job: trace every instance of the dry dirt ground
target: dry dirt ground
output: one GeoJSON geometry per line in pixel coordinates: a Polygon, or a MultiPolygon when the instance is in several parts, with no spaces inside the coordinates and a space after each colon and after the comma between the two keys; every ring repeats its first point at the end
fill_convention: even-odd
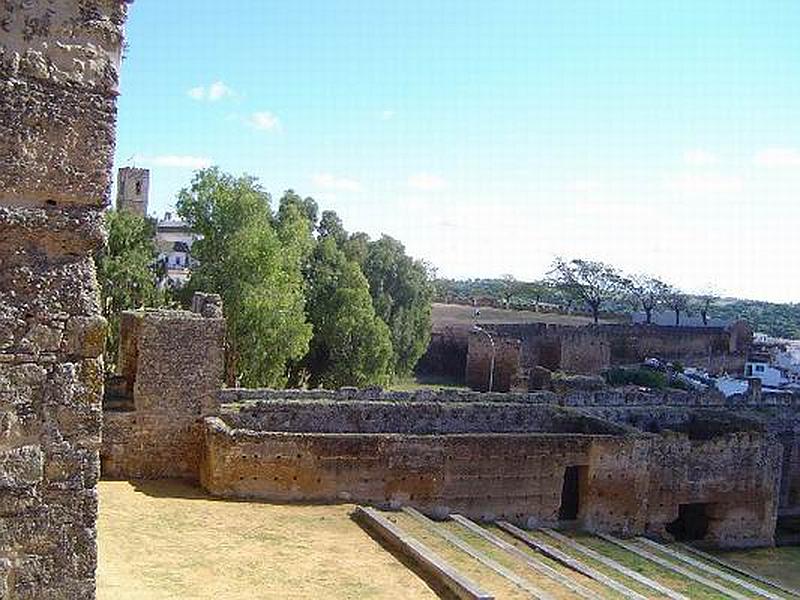
{"type": "Polygon", "coordinates": [[[98,590],[99,600],[185,599],[328,598],[394,598],[423,599],[437,597],[425,583],[379,546],[348,517],[353,505],[309,506],[214,500],[199,489],[181,482],[167,481],[133,483],[102,480],[98,487],[100,496],[98,590]]]}

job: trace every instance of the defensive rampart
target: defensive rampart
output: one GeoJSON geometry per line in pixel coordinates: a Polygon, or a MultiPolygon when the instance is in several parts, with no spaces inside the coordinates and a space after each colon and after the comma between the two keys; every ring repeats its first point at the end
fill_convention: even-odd
{"type": "Polygon", "coordinates": [[[553,394],[495,394],[520,401],[473,402],[467,395],[452,394],[439,399],[399,400],[395,394],[372,394],[370,399],[347,399],[344,394],[292,400],[277,392],[268,399],[223,405],[221,416],[205,419],[205,455],[200,480],[210,492],[221,496],[252,497],[278,501],[330,502],[344,500],[383,505],[411,504],[432,514],[458,512],[477,518],[500,518],[550,526],[571,519],[592,530],[666,535],[688,505],[698,507],[705,522],[704,541],[722,546],[770,545],[775,525],[777,484],[780,471],[780,446],[764,432],[760,423],[747,418],[726,419],[724,410],[675,406],[662,422],[675,428],[650,434],[626,425],[626,411],[633,411],[642,397],[618,395],[618,425],[590,414],[598,403],[604,414],[614,410],[595,396],[573,398],[584,410],[559,407],[553,394]]]}
{"type": "Polygon", "coordinates": [[[97,497],[95,487],[98,478],[105,323],[101,316],[93,257],[104,241],[102,210],[107,201],[114,148],[117,82],[126,4],[119,0],[33,0],[0,2],[0,598],[82,599],[95,596],[97,497]]]}
{"type": "Polygon", "coordinates": [[[108,403],[102,457],[104,473],[114,477],[184,477],[198,480],[216,496],[280,501],[323,502],[351,501],[383,506],[411,505],[435,515],[455,511],[476,518],[502,518],[522,524],[556,525],[568,521],[592,530],[698,538],[709,544],[735,547],[772,544],[781,485],[794,486],[794,474],[781,484],[784,455],[772,429],[773,404],[793,404],[796,400],[749,394],[729,400],[718,394],[700,395],[682,391],[648,392],[635,388],[598,388],[566,380],[557,393],[481,393],[456,390],[389,392],[377,388],[328,390],[284,390],[220,389],[223,366],[224,323],[218,301],[194,303],[200,314],[177,311],[143,311],[127,314],[122,319],[120,375],[108,403]]]}
{"type": "Polygon", "coordinates": [[[673,327],[650,325],[603,324],[577,327],[539,323],[523,324],[488,324],[483,326],[492,336],[491,341],[487,336],[474,332],[469,335],[466,365],[466,382],[475,389],[484,389],[488,376],[492,354],[496,357],[495,378],[501,381],[512,381],[538,365],[552,371],[586,374],[597,374],[614,365],[639,363],[647,358],[653,357],[668,361],[678,361],[687,366],[703,367],[712,373],[741,373],[753,334],[744,323],[735,323],[730,328],[712,327],[673,327]],[[514,372],[516,362],[509,359],[507,349],[519,343],[519,373],[514,372]]]}

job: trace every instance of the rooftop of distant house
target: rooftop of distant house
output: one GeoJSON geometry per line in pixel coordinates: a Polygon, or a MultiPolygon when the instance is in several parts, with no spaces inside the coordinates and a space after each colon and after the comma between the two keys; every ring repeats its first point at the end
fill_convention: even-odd
{"type": "Polygon", "coordinates": [[[184,230],[189,231],[189,227],[187,223],[176,218],[173,218],[173,214],[169,212],[166,212],[164,218],[158,220],[158,229],[163,230],[184,230]]]}

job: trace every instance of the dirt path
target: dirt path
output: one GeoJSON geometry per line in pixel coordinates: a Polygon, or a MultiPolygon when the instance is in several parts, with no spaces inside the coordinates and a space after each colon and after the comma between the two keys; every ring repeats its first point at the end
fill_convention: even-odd
{"type": "Polygon", "coordinates": [[[422,581],[384,550],[349,519],[350,505],[322,506],[299,506],[214,500],[195,487],[171,481],[133,483],[102,481],[98,487],[100,493],[98,591],[99,600],[183,599],[322,598],[399,598],[420,599],[437,597],[422,581]]]}

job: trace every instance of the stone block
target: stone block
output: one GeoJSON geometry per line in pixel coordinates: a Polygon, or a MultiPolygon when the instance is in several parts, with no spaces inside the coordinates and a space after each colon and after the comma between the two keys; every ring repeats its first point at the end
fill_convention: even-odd
{"type": "Polygon", "coordinates": [[[18,488],[35,485],[43,479],[43,455],[41,447],[37,445],[26,445],[0,452],[0,489],[18,488]]]}
{"type": "Polygon", "coordinates": [[[93,316],[73,316],[66,321],[61,351],[70,356],[77,357],[97,358],[103,354],[107,324],[106,320],[97,314],[93,316]]]}

